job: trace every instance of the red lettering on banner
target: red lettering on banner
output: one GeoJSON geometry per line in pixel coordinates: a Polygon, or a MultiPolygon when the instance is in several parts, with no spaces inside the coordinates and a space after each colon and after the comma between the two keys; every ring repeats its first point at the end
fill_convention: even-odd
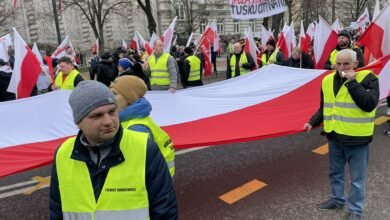
{"type": "Polygon", "coordinates": [[[66,50],[66,47],[63,47],[59,49],[54,55],[55,56],[57,56],[61,53],[66,50]]]}

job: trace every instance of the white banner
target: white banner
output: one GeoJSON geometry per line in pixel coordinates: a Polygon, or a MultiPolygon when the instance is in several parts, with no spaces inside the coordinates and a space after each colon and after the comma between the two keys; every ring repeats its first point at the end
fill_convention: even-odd
{"type": "Polygon", "coordinates": [[[267,17],[284,12],[286,11],[286,7],[285,0],[230,0],[231,15],[233,19],[254,19],[267,17]]]}

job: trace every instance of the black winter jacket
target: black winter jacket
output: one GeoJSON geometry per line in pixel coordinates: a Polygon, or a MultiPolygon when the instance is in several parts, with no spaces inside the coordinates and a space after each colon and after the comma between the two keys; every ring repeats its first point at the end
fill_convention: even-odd
{"type": "MultiPolygon", "coordinates": [[[[172,179],[169,172],[166,162],[157,146],[150,138],[147,143],[146,167],[145,172],[146,188],[148,192],[150,219],[163,219],[169,220],[178,218],[178,212],[175,193],[173,187],[172,179]]],[[[107,176],[109,169],[123,162],[124,158],[120,150],[119,145],[123,131],[121,127],[114,139],[103,147],[110,147],[111,149],[106,157],[100,162],[100,166],[96,165],[91,158],[89,151],[86,146],[84,146],[80,140],[82,132],[80,131],[76,139],[76,143],[73,151],[71,157],[73,159],[85,162],[89,171],[96,201],[98,200],[107,176]]],[[[52,169],[50,192],[50,219],[62,219],[62,210],[58,179],[55,158],[52,169]]],[[[99,147],[97,149],[97,154],[100,155],[99,147]]]]}
{"type": "Polygon", "coordinates": [[[97,75],[97,81],[101,82],[107,86],[109,86],[115,79],[118,75],[118,71],[116,66],[115,66],[111,60],[106,59],[102,59],[99,64],[97,75]]]}

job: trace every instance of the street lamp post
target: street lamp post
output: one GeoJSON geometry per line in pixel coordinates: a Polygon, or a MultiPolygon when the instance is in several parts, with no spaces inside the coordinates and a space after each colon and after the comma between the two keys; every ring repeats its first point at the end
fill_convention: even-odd
{"type": "Polygon", "coordinates": [[[59,26],[58,13],[57,14],[56,0],[52,0],[52,4],[54,17],[56,30],[57,35],[58,45],[60,45],[62,40],[61,39],[61,35],[59,26]]]}

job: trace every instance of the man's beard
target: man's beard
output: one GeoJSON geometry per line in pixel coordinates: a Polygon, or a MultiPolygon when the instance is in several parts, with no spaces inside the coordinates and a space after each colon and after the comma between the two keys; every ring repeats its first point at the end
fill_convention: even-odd
{"type": "Polygon", "coordinates": [[[340,48],[344,48],[348,47],[348,44],[350,43],[346,42],[339,42],[339,44],[338,44],[340,48]]]}

